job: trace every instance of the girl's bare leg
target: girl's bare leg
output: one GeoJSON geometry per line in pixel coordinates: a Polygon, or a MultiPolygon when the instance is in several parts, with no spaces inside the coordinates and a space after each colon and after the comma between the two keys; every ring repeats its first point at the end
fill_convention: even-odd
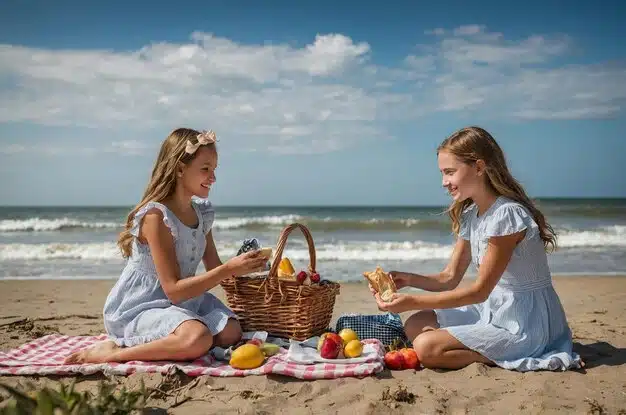
{"type": "Polygon", "coordinates": [[[227,323],[224,329],[214,337],[214,346],[222,347],[223,348],[227,348],[237,343],[241,340],[242,336],[242,329],[239,322],[235,319],[229,318],[227,323]]]}
{"type": "Polygon", "coordinates": [[[439,326],[435,312],[431,310],[422,310],[410,316],[406,321],[404,327],[407,338],[412,341],[419,335],[425,332],[434,330],[439,328],[439,326]]]}
{"type": "Polygon", "coordinates": [[[413,345],[420,360],[423,366],[429,368],[456,369],[462,368],[474,363],[483,363],[489,365],[494,365],[494,363],[477,352],[470,350],[445,330],[439,329],[423,333],[415,338],[413,345]]]}
{"type": "Polygon", "coordinates": [[[73,353],[65,359],[65,364],[97,363],[112,362],[124,362],[136,360],[146,361],[165,360],[177,360],[182,361],[193,360],[206,354],[213,345],[213,337],[206,326],[198,320],[188,320],[179,325],[172,334],[165,337],[151,342],[130,347],[119,347],[112,341],[104,341],[92,347],[73,353]]]}
{"type": "Polygon", "coordinates": [[[492,362],[477,352],[470,350],[445,330],[441,330],[437,320],[435,312],[431,310],[422,310],[409,317],[405,323],[405,331],[407,338],[411,340],[414,348],[423,366],[431,368],[458,369],[477,362],[493,365],[492,362]]]}

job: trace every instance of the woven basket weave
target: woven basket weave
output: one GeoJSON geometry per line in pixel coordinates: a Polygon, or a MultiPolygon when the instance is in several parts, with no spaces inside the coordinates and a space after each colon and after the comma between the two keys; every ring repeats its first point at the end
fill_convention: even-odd
{"type": "Polygon", "coordinates": [[[340,290],[340,285],[328,280],[320,284],[302,285],[295,281],[279,279],[277,274],[279,265],[289,234],[296,228],[300,229],[304,235],[308,245],[310,263],[309,268],[310,273],[316,272],[316,259],[314,243],[310,232],[304,225],[293,223],[283,229],[279,237],[273,261],[269,272],[234,277],[223,280],[221,284],[225,292],[229,307],[238,315],[243,331],[265,331],[272,336],[300,340],[304,340],[321,334],[327,330],[332,317],[335,300],[340,290]]]}

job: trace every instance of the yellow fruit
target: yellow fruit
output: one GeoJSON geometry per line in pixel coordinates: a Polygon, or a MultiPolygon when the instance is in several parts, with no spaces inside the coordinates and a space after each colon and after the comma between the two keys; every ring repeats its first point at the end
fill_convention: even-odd
{"type": "Polygon", "coordinates": [[[348,328],[344,328],[346,329],[342,329],[339,333],[339,336],[342,338],[344,347],[349,341],[353,340],[359,340],[357,333],[353,330],[348,328]]]}
{"type": "Polygon", "coordinates": [[[359,340],[351,340],[345,345],[344,350],[344,355],[349,358],[355,358],[361,356],[363,350],[363,346],[359,340]]]}
{"type": "Polygon", "coordinates": [[[261,350],[257,345],[251,344],[244,344],[233,351],[229,363],[234,369],[253,369],[261,366],[264,362],[265,357],[261,350]]]}
{"type": "Polygon", "coordinates": [[[283,258],[282,258],[279,264],[277,275],[280,277],[295,278],[295,270],[289,259],[287,257],[283,258]]]}

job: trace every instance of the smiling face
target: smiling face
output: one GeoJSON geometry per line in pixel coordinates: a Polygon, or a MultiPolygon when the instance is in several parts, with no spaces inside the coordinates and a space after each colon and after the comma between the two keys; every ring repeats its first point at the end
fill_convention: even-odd
{"type": "Polygon", "coordinates": [[[484,178],[482,166],[482,161],[470,164],[464,162],[454,155],[446,151],[440,151],[438,155],[438,164],[442,177],[442,185],[456,202],[462,202],[467,199],[473,197],[484,188],[484,178]]]}
{"type": "Polygon", "coordinates": [[[199,147],[191,161],[181,166],[179,179],[185,192],[201,198],[206,198],[212,185],[216,180],[215,171],[217,167],[218,157],[215,146],[203,146],[199,147]]]}

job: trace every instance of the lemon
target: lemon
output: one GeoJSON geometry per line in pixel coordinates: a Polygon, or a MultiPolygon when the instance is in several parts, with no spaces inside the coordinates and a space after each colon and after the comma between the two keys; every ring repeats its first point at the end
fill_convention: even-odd
{"type": "Polygon", "coordinates": [[[353,340],[359,340],[357,333],[354,330],[347,328],[340,330],[339,335],[343,341],[343,345],[345,345],[349,342],[353,340]]]}
{"type": "Polygon", "coordinates": [[[251,344],[244,344],[233,351],[229,363],[234,369],[253,369],[259,367],[264,363],[265,357],[262,351],[257,345],[251,344]]]}
{"type": "Polygon", "coordinates": [[[363,351],[363,346],[359,340],[351,340],[345,345],[344,350],[344,355],[349,358],[353,358],[361,356],[361,355],[363,351]]]}

